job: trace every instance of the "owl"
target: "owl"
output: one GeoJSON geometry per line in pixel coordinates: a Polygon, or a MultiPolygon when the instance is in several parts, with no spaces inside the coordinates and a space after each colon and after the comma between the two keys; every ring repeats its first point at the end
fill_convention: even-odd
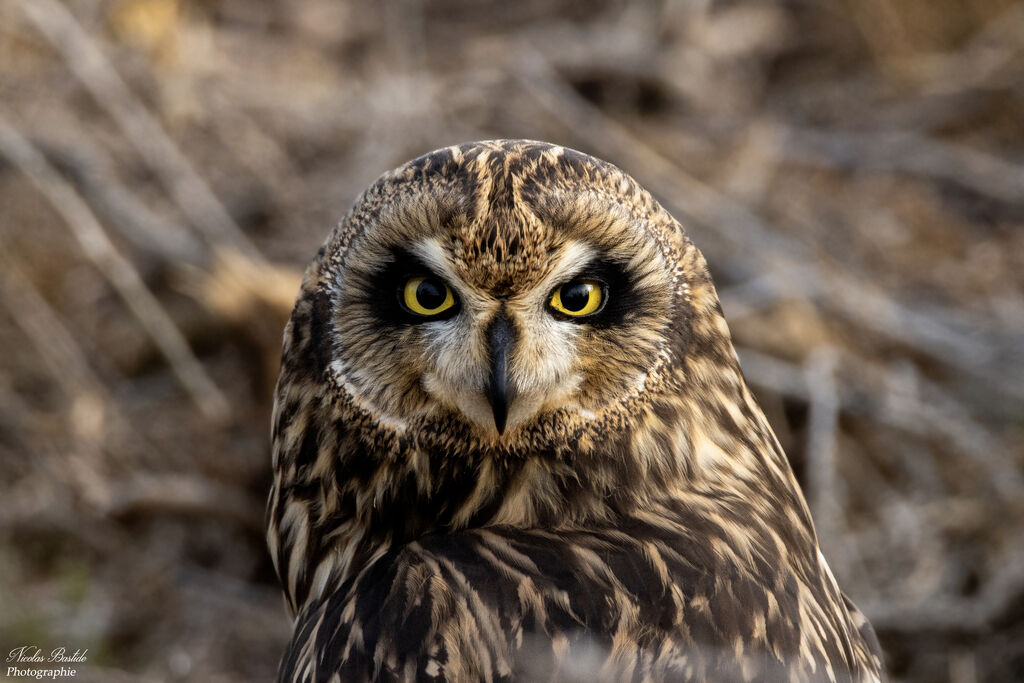
{"type": "Polygon", "coordinates": [[[295,621],[293,636],[281,663],[280,681],[883,681],[879,645],[867,620],[842,593],[819,549],[809,511],[783,451],[744,380],[705,261],[679,224],[633,179],[610,164],[558,145],[500,139],[440,149],[385,174],[360,196],[309,266],[285,335],[272,427],[274,479],[267,512],[269,549],[295,621]]]}

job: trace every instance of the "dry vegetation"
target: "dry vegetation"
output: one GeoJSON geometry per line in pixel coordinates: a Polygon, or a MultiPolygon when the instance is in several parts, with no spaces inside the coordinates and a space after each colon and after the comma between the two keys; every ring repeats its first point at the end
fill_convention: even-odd
{"type": "Polygon", "coordinates": [[[711,263],[746,371],[806,486],[827,554],[841,582],[876,624],[897,681],[1003,681],[1024,679],[1024,4],[1001,0],[794,0],[623,2],[484,2],[393,0],[381,4],[312,0],[2,0],[0,15],[0,652],[23,643],[90,649],[79,680],[269,680],[289,627],[262,541],[262,505],[269,478],[268,413],[281,333],[302,267],[357,193],[381,171],[437,146],[483,137],[529,137],[556,141],[608,159],[632,173],[684,221],[711,263]]]}

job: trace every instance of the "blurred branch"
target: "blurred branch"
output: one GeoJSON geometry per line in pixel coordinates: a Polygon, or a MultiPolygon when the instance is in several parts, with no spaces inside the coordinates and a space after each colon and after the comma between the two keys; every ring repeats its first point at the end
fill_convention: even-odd
{"type": "Polygon", "coordinates": [[[979,594],[972,597],[950,597],[932,598],[924,603],[897,601],[873,602],[863,600],[860,606],[877,630],[926,633],[980,634],[992,628],[1024,600],[1024,554],[1019,548],[1003,554],[994,563],[997,569],[992,577],[987,580],[979,594]]]}
{"type": "Polygon", "coordinates": [[[142,280],[132,263],[120,254],[89,207],[34,146],[4,120],[0,118],[0,153],[29,178],[62,217],[88,257],[117,291],[167,360],[176,375],[206,418],[218,421],[226,419],[230,413],[230,405],[192,352],[177,326],[142,280]]]}
{"type": "Polygon", "coordinates": [[[861,171],[898,171],[927,176],[953,182],[974,192],[1014,205],[1024,202],[1024,167],[966,147],[941,142],[910,131],[883,130],[866,132],[790,128],[778,131],[783,138],[782,155],[788,161],[861,171]]]}
{"type": "Polygon", "coordinates": [[[71,13],[58,0],[22,0],[20,4],[23,11],[64,59],[69,68],[91,94],[99,106],[108,113],[163,184],[165,188],[190,221],[212,245],[231,245],[254,261],[262,263],[263,257],[241,230],[207,184],[157,120],[132,92],[113,66],[71,13]]]}
{"type": "Polygon", "coordinates": [[[39,147],[53,164],[72,178],[85,199],[100,212],[108,217],[120,235],[141,251],[162,261],[196,263],[201,261],[208,249],[183,226],[154,212],[122,184],[113,171],[108,158],[98,149],[85,140],[77,139],[74,146],[40,143],[39,147]]]}
{"type": "MultiPolygon", "coordinates": [[[[1013,461],[1012,455],[1002,450],[997,439],[969,415],[938,386],[916,377],[917,390],[907,390],[894,374],[870,362],[848,353],[842,353],[838,358],[841,367],[849,369],[838,389],[838,405],[841,410],[866,417],[920,437],[941,437],[956,445],[958,451],[966,455],[976,470],[979,466],[986,474],[986,482],[991,490],[1007,501],[1018,500],[1024,493],[1024,475],[1013,461]]],[[[744,373],[753,384],[814,404],[816,389],[810,384],[805,370],[798,365],[745,348],[737,348],[744,373]]]]}
{"type": "MultiPolygon", "coordinates": [[[[804,366],[804,376],[809,402],[806,455],[806,488],[809,504],[822,541],[836,537],[841,511],[844,507],[840,498],[836,467],[840,404],[839,392],[836,381],[836,373],[839,359],[837,350],[827,347],[819,347],[809,356],[804,366]]],[[[828,547],[829,551],[835,552],[836,548],[828,547]]]]}
{"type": "Polygon", "coordinates": [[[969,41],[960,49],[947,54],[936,54],[912,57],[901,65],[905,71],[915,74],[929,93],[946,93],[960,91],[974,91],[999,87],[1021,88],[1020,75],[1007,68],[1015,63],[1019,64],[1021,47],[1024,43],[1024,4],[1016,2],[1009,4],[969,41]]]}
{"type": "MultiPolygon", "coordinates": [[[[0,299],[11,315],[11,319],[27,336],[55,379],[67,389],[66,393],[72,398],[82,393],[97,396],[108,397],[107,387],[91,368],[85,353],[55,312],[38,291],[21,273],[18,265],[12,261],[7,246],[0,244],[0,299]]],[[[0,136],[3,129],[0,121],[0,136]]]]}
{"type": "Polygon", "coordinates": [[[203,476],[180,474],[138,473],[120,480],[108,480],[101,495],[94,497],[93,503],[99,506],[103,514],[119,517],[135,514],[186,514],[204,518],[219,518],[238,522],[262,535],[263,529],[263,501],[248,495],[240,487],[220,483],[203,476]]]}

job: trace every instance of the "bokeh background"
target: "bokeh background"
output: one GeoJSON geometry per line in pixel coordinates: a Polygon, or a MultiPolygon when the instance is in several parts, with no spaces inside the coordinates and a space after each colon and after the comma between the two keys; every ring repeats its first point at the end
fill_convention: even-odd
{"type": "Polygon", "coordinates": [[[281,335],[304,265],[362,188],[383,171],[435,147],[486,137],[530,137],[557,142],[612,161],[633,175],[682,220],[710,262],[745,370],[808,493],[825,551],[841,583],[876,626],[897,682],[1024,680],[1024,3],[1001,0],[525,0],[521,2],[422,0],[1,0],[0,10],[0,652],[23,644],[90,649],[77,680],[242,682],[271,679],[290,628],[263,542],[262,509],[269,482],[269,412],[281,335]]]}

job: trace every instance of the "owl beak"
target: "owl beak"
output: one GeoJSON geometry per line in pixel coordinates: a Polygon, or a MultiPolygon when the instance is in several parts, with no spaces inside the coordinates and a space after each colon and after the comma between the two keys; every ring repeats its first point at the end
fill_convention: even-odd
{"type": "Polygon", "coordinates": [[[507,421],[509,404],[513,398],[508,381],[508,358],[514,346],[514,328],[504,312],[500,312],[489,327],[487,334],[491,363],[489,382],[485,394],[493,413],[495,426],[500,436],[504,432],[507,421]]]}

